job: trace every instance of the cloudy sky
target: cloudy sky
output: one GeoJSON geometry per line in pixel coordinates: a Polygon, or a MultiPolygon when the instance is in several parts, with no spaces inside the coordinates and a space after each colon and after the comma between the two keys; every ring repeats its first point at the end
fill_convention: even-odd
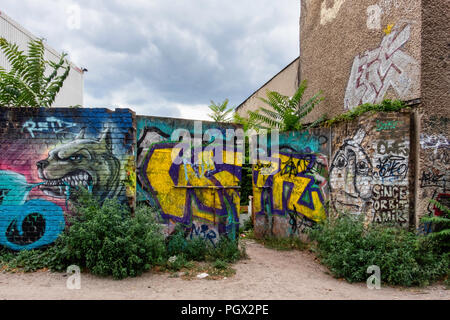
{"type": "Polygon", "coordinates": [[[44,37],[49,45],[59,51],[68,52],[70,58],[77,66],[87,68],[84,79],[84,105],[91,107],[129,107],[139,114],[161,116],[180,117],[206,120],[210,101],[221,102],[228,97],[232,106],[237,106],[274,75],[299,55],[299,0],[140,0],[1,0],[0,9],[38,37],[44,37]]]}

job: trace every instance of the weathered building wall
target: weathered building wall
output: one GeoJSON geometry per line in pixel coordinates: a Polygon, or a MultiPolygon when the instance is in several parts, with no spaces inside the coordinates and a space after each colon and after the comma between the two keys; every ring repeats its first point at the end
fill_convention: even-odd
{"type": "Polygon", "coordinates": [[[299,74],[300,80],[307,79],[310,84],[305,96],[311,96],[322,89],[325,99],[307,118],[311,122],[326,112],[330,118],[364,103],[379,103],[385,98],[399,99],[405,101],[421,98],[421,0],[415,0],[302,0],[301,5],[300,38],[300,61],[299,74]]]}
{"type": "MultiPolygon", "coordinates": [[[[328,189],[328,167],[330,148],[330,129],[321,129],[308,132],[291,132],[280,134],[279,140],[278,153],[272,153],[272,161],[262,160],[253,166],[253,211],[255,212],[254,231],[257,237],[271,236],[284,237],[295,235],[299,236],[305,229],[313,227],[316,223],[326,219],[327,213],[326,207],[329,194],[328,189]]],[[[262,140],[259,144],[267,149],[267,143],[274,146],[269,142],[262,140]]]]}
{"type": "Polygon", "coordinates": [[[393,224],[409,228],[410,215],[414,215],[413,198],[414,193],[413,182],[414,165],[411,159],[411,132],[410,127],[411,113],[379,113],[375,115],[365,115],[351,122],[338,124],[332,128],[332,156],[330,164],[329,178],[331,203],[337,212],[345,212],[364,216],[367,223],[393,224]]]}
{"type": "Polygon", "coordinates": [[[64,212],[70,212],[75,190],[80,186],[85,187],[101,200],[108,198],[115,197],[133,207],[135,199],[135,182],[134,178],[135,148],[134,113],[127,109],[117,109],[113,111],[106,109],[57,108],[53,109],[35,108],[0,108],[0,244],[15,250],[30,249],[53,243],[65,227],[64,212]]]}
{"type": "Polygon", "coordinates": [[[239,185],[241,177],[242,157],[242,145],[238,146],[235,142],[234,136],[227,134],[227,128],[232,134],[240,127],[230,124],[222,124],[169,118],[149,117],[137,116],[138,151],[137,160],[138,191],[137,196],[138,202],[145,202],[160,209],[161,220],[166,226],[166,234],[171,234],[177,224],[185,227],[187,237],[202,237],[215,244],[221,235],[226,234],[231,237],[236,237],[239,225],[239,185]],[[184,145],[193,151],[189,157],[180,145],[180,133],[191,140],[184,145]],[[199,157],[194,160],[195,150],[195,132],[202,134],[199,146],[199,157]],[[174,162],[172,158],[172,154],[182,156],[182,161],[174,162]],[[195,131],[196,124],[202,126],[195,131]]]}

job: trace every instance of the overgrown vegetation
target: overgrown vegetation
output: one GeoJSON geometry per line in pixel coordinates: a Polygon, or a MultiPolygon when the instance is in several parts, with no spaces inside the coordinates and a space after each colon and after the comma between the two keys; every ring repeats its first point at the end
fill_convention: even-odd
{"type": "Polygon", "coordinates": [[[173,235],[167,239],[167,252],[170,257],[176,257],[176,259],[183,259],[186,261],[205,261],[214,262],[217,260],[221,260],[225,262],[232,263],[242,258],[246,257],[245,247],[242,243],[240,249],[237,240],[231,239],[225,236],[221,237],[214,246],[209,240],[207,241],[201,238],[197,238],[187,241],[183,228],[177,226],[176,230],[173,235]]]}
{"type": "Polygon", "coordinates": [[[208,106],[211,111],[211,113],[207,115],[214,121],[220,123],[226,123],[231,121],[232,117],[232,113],[234,109],[233,107],[228,108],[229,99],[225,99],[223,103],[217,104],[211,100],[211,104],[208,106]]]}
{"type": "Polygon", "coordinates": [[[431,203],[442,212],[442,216],[426,216],[421,218],[421,223],[427,223],[432,225],[433,232],[427,235],[429,237],[435,242],[435,250],[442,253],[449,252],[450,250],[450,208],[439,202],[431,198],[429,201],[431,203]]]}
{"type": "Polygon", "coordinates": [[[285,238],[275,237],[265,237],[267,238],[260,239],[256,239],[259,243],[263,244],[265,247],[281,251],[294,250],[304,250],[310,247],[309,246],[309,245],[301,240],[300,238],[296,237],[289,237],[285,238]]]}
{"type": "Polygon", "coordinates": [[[21,51],[16,44],[9,43],[6,39],[0,37],[0,47],[11,66],[10,72],[0,66],[0,106],[11,107],[51,107],[56,98],[56,96],[62,87],[70,72],[70,66],[68,62],[65,58],[67,54],[63,53],[60,58],[59,62],[46,61],[44,58],[45,47],[41,39],[31,40],[28,44],[28,52],[21,51]]]}
{"type": "Polygon", "coordinates": [[[344,278],[350,282],[364,282],[368,277],[367,268],[372,265],[380,266],[382,283],[393,285],[411,286],[426,285],[449,275],[450,256],[448,252],[443,254],[436,251],[436,243],[433,239],[419,236],[400,228],[372,224],[365,228],[361,220],[348,215],[342,215],[336,219],[328,219],[320,228],[310,231],[309,235],[315,242],[315,251],[323,264],[327,266],[335,277],[344,278]]]}
{"type": "Polygon", "coordinates": [[[220,268],[246,256],[245,247],[238,245],[238,241],[232,240],[225,236],[221,237],[215,247],[208,240],[201,238],[195,238],[187,242],[183,228],[178,228],[174,235],[165,239],[156,217],[158,212],[147,206],[139,206],[133,218],[129,210],[115,199],[107,199],[101,205],[87,190],[80,190],[76,206],[76,213],[73,217],[69,218],[70,226],[57,240],[54,245],[48,248],[27,251],[13,252],[3,248],[0,252],[0,264],[2,268],[11,271],[19,269],[26,271],[33,271],[46,268],[56,271],[65,271],[68,266],[74,264],[96,275],[103,276],[112,276],[116,279],[122,279],[126,277],[135,277],[152,268],[174,271],[194,267],[193,261],[206,261],[220,268]]]}
{"type": "Polygon", "coordinates": [[[379,104],[371,104],[367,103],[359,106],[347,112],[341,114],[331,119],[321,121],[315,124],[315,126],[324,126],[328,127],[337,123],[351,121],[364,114],[370,112],[373,114],[379,112],[397,112],[403,109],[408,108],[402,101],[398,100],[387,100],[389,99],[383,101],[379,104]]]}

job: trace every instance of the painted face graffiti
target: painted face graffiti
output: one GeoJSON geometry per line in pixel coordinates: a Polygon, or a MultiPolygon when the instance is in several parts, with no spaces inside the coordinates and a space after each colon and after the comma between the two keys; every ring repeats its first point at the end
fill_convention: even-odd
{"type": "Polygon", "coordinates": [[[372,194],[372,165],[369,157],[361,146],[361,143],[367,133],[361,127],[353,138],[346,140],[334,156],[329,173],[330,181],[330,188],[333,201],[336,210],[342,212],[349,211],[353,213],[360,213],[365,210],[368,201],[370,201],[372,194]]]}
{"type": "Polygon", "coordinates": [[[44,160],[38,161],[37,166],[39,178],[45,181],[39,188],[48,196],[59,198],[66,198],[71,196],[71,190],[75,189],[79,187],[84,187],[92,192],[102,200],[115,195],[120,192],[119,183],[119,179],[120,161],[112,154],[111,137],[109,130],[106,130],[98,140],[85,138],[85,131],[83,128],[78,135],[73,141],[59,146],[49,151],[48,157],[44,160]]]}

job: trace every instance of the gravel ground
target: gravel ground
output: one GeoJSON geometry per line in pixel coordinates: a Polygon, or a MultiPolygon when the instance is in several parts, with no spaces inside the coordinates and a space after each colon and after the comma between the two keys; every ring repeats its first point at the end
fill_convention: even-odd
{"type": "Polygon", "coordinates": [[[170,274],[149,272],[137,278],[131,278],[119,281],[93,276],[89,274],[82,274],[80,290],[70,290],[66,288],[67,274],[45,271],[30,273],[0,273],[0,299],[7,299],[170,299],[198,300],[209,299],[244,299],[255,300],[274,299],[278,300],[321,299],[363,299],[374,300],[381,299],[392,300],[411,299],[450,300],[450,292],[442,285],[436,285],[425,288],[396,288],[382,286],[381,290],[369,290],[365,284],[350,284],[343,280],[336,279],[329,275],[326,268],[319,264],[312,253],[297,251],[278,251],[269,249],[251,240],[246,240],[249,259],[243,260],[233,266],[237,272],[233,277],[220,280],[197,279],[191,280],[170,277],[170,274]]]}

